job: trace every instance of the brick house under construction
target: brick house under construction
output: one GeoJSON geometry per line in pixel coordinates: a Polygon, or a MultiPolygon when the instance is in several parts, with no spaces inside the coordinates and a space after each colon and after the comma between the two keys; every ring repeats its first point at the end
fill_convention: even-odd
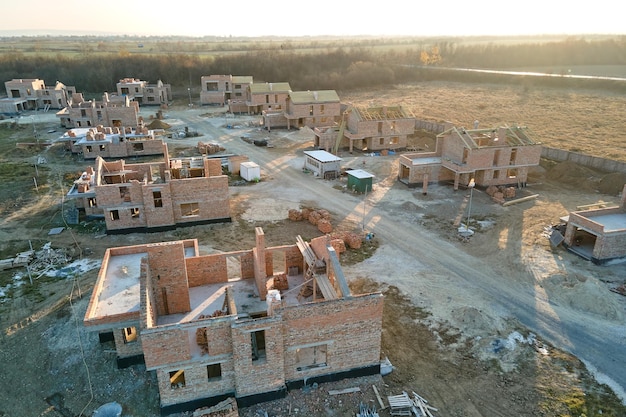
{"type": "Polygon", "coordinates": [[[76,207],[89,216],[104,217],[107,233],[127,233],[141,231],[156,231],[191,225],[230,221],[228,177],[222,173],[221,160],[204,157],[176,158],[170,159],[166,156],[164,161],[129,164],[122,160],[108,162],[97,156],[95,167],[89,167],[74,184],[67,194],[67,198],[76,200],[76,207]]]}
{"type": "Polygon", "coordinates": [[[172,99],[171,85],[163,83],[160,79],[155,84],[151,84],[146,81],[133,78],[123,78],[116,84],[117,94],[120,96],[128,96],[130,100],[138,102],[141,105],[160,105],[169,103],[172,99]]]}
{"type": "Polygon", "coordinates": [[[626,257],[626,184],[622,191],[620,205],[611,207],[598,207],[570,212],[568,216],[563,219],[566,225],[562,243],[570,251],[597,264],[604,264],[616,259],[622,259],[626,257]]]}
{"type": "Polygon", "coordinates": [[[253,83],[253,76],[218,75],[201,76],[200,105],[220,105],[222,106],[229,105],[231,112],[247,112],[246,101],[247,88],[253,83]]]}
{"type": "Polygon", "coordinates": [[[156,136],[155,130],[150,130],[142,124],[134,128],[128,127],[106,127],[100,126],[89,128],[77,128],[68,130],[57,141],[66,143],[66,148],[73,153],[82,155],[84,159],[94,159],[98,157],[107,158],[119,158],[154,155],[167,155],[167,148],[161,137],[156,136]]]}
{"type": "Polygon", "coordinates": [[[411,115],[400,106],[392,106],[372,107],[368,108],[353,106],[345,111],[346,122],[342,140],[340,145],[347,148],[351,152],[355,149],[366,152],[401,149],[406,148],[408,136],[415,132],[415,117],[411,115]]]}
{"type": "Polygon", "coordinates": [[[62,109],[67,106],[73,95],[77,93],[74,86],[67,86],[57,80],[54,87],[46,86],[44,81],[40,79],[14,79],[5,82],[5,87],[8,99],[14,103],[16,113],[26,110],[49,109],[62,109]]]}
{"type": "Polygon", "coordinates": [[[308,384],[379,373],[382,324],[383,298],[379,292],[353,296],[342,272],[337,254],[327,236],[317,238],[308,243],[298,237],[294,245],[266,247],[263,229],[256,227],[256,246],[250,250],[200,255],[197,239],[111,248],[106,251],[84,320],[85,326],[100,333],[102,340],[114,340],[120,367],[144,361],[147,369],[156,373],[162,415],[215,404],[227,397],[234,397],[243,406],[282,397],[290,389],[308,384]]]}
{"type": "Polygon", "coordinates": [[[59,119],[62,127],[69,128],[92,127],[100,125],[113,127],[136,126],[140,123],[139,110],[139,103],[131,100],[128,96],[119,96],[104,94],[101,101],[97,101],[93,100],[85,101],[81,93],[72,95],[72,99],[69,105],[55,114],[59,119]]]}
{"type": "Polygon", "coordinates": [[[470,130],[454,127],[436,136],[436,151],[408,153],[400,155],[398,180],[410,186],[420,184],[426,189],[428,182],[453,181],[455,190],[460,184],[467,185],[473,178],[476,185],[482,187],[506,185],[525,186],[530,167],[539,165],[542,145],[532,139],[525,127],[510,127],[506,126],[490,129],[480,129],[470,130]]]}
{"type": "Polygon", "coordinates": [[[319,91],[298,91],[290,92],[286,103],[286,107],[283,113],[286,123],[287,129],[294,128],[300,128],[305,126],[312,128],[323,126],[333,126],[340,122],[341,114],[341,105],[339,97],[335,90],[321,90],[319,91]]]}

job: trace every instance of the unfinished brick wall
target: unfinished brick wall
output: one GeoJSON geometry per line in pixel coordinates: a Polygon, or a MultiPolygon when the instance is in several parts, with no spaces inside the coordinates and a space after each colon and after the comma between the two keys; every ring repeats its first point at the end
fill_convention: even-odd
{"type": "Polygon", "coordinates": [[[228,177],[223,175],[207,178],[195,178],[192,180],[181,180],[173,182],[170,186],[172,198],[175,203],[173,209],[175,223],[180,224],[210,219],[225,219],[230,218],[229,191],[228,190],[228,177]],[[188,216],[183,216],[180,204],[185,203],[197,203],[199,211],[198,215],[188,216]]]}
{"type": "Polygon", "coordinates": [[[117,329],[113,330],[115,347],[117,354],[118,358],[123,358],[141,355],[143,351],[140,333],[139,321],[135,323],[128,323],[128,327],[133,327],[134,332],[137,332],[136,339],[132,341],[127,341],[124,335],[124,329],[117,329]]]}
{"type": "Polygon", "coordinates": [[[574,212],[570,212],[568,222],[564,238],[564,243],[569,246],[575,246],[576,233],[578,228],[582,228],[593,233],[596,237],[592,256],[597,260],[606,260],[626,256],[626,230],[620,230],[612,232],[605,232],[604,227],[600,224],[594,221],[594,216],[612,214],[623,214],[623,209],[619,208],[607,208],[603,209],[590,210],[578,213],[574,212]]]}
{"type": "Polygon", "coordinates": [[[156,306],[158,315],[164,315],[189,312],[191,308],[189,296],[186,266],[185,265],[185,256],[183,243],[179,241],[177,242],[166,242],[147,245],[148,257],[148,262],[151,273],[151,284],[155,291],[157,305],[156,306]]]}
{"type": "Polygon", "coordinates": [[[145,329],[142,332],[142,345],[144,353],[145,362],[147,369],[154,369],[171,364],[179,363],[191,360],[191,354],[188,329],[171,326],[166,329],[161,328],[145,329]]]}
{"type": "Polygon", "coordinates": [[[220,364],[222,376],[219,378],[209,380],[207,374],[206,364],[200,364],[190,367],[183,367],[175,369],[170,368],[158,369],[156,373],[159,388],[161,407],[165,406],[182,403],[199,399],[233,393],[235,384],[233,362],[229,360],[214,362],[220,364]],[[183,369],[186,383],[184,387],[172,388],[170,381],[170,372],[183,369]]]}
{"type": "Polygon", "coordinates": [[[250,320],[232,324],[233,359],[235,364],[237,397],[242,397],[260,393],[276,391],[283,388],[285,384],[283,364],[283,333],[281,320],[277,317],[267,317],[262,319],[250,320]],[[265,358],[260,358],[255,361],[252,360],[252,348],[251,339],[253,331],[265,331],[265,358]]]}
{"type": "Polygon", "coordinates": [[[304,308],[290,307],[280,309],[278,314],[282,316],[284,322],[285,376],[286,381],[300,380],[306,377],[329,374],[380,364],[380,345],[381,341],[383,298],[381,294],[372,294],[351,298],[315,303],[304,308]],[[327,344],[327,366],[300,371],[296,369],[296,352],[298,348],[322,343],[327,344]]]}
{"type": "Polygon", "coordinates": [[[228,282],[228,275],[226,255],[220,254],[213,254],[211,255],[201,256],[189,258],[185,260],[189,285],[191,287],[224,282],[228,282]]]}

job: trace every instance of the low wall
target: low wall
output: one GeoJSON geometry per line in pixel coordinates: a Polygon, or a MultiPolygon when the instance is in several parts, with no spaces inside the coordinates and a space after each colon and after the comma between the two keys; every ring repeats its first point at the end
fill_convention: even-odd
{"type": "Polygon", "coordinates": [[[542,147],[541,157],[552,160],[561,162],[566,161],[570,161],[580,165],[606,172],[619,172],[626,173],[626,163],[618,161],[583,154],[564,150],[546,147],[542,147]]]}

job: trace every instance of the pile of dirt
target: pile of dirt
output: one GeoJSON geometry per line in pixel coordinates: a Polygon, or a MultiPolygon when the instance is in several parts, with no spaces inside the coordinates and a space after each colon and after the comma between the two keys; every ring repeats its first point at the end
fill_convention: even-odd
{"type": "Polygon", "coordinates": [[[612,195],[617,195],[621,193],[624,188],[626,184],[626,173],[616,172],[605,175],[600,181],[598,187],[599,191],[605,194],[612,195]]]}
{"type": "Polygon", "coordinates": [[[558,163],[546,172],[546,177],[550,180],[557,181],[563,184],[579,187],[581,189],[590,191],[597,190],[601,177],[602,176],[593,170],[570,161],[563,161],[565,162],[558,163]]]}
{"type": "Polygon", "coordinates": [[[171,125],[158,119],[156,119],[147,125],[148,129],[153,130],[161,129],[166,130],[171,128],[171,125]]]}

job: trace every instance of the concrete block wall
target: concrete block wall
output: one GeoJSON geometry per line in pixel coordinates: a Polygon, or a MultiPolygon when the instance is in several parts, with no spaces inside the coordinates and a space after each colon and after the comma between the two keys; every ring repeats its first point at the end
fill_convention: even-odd
{"type": "Polygon", "coordinates": [[[306,377],[335,373],[378,364],[380,360],[380,351],[382,328],[383,298],[380,293],[352,297],[351,298],[320,302],[302,307],[288,307],[279,309],[278,314],[283,318],[285,377],[287,381],[300,380],[306,377]],[[327,343],[327,367],[299,371],[296,368],[296,348],[322,343],[327,343]]]}
{"type": "Polygon", "coordinates": [[[265,318],[234,323],[232,329],[233,358],[235,366],[237,397],[243,397],[255,394],[280,390],[285,386],[283,363],[283,337],[282,324],[279,317],[267,317],[265,318]],[[265,331],[265,358],[261,358],[255,361],[252,360],[252,350],[251,339],[252,331],[265,331]]]}
{"type": "Polygon", "coordinates": [[[151,273],[151,284],[155,290],[157,313],[161,315],[190,312],[189,285],[187,279],[187,274],[185,262],[185,256],[183,243],[179,241],[177,242],[165,242],[146,245],[148,256],[148,262],[151,273]]]}

